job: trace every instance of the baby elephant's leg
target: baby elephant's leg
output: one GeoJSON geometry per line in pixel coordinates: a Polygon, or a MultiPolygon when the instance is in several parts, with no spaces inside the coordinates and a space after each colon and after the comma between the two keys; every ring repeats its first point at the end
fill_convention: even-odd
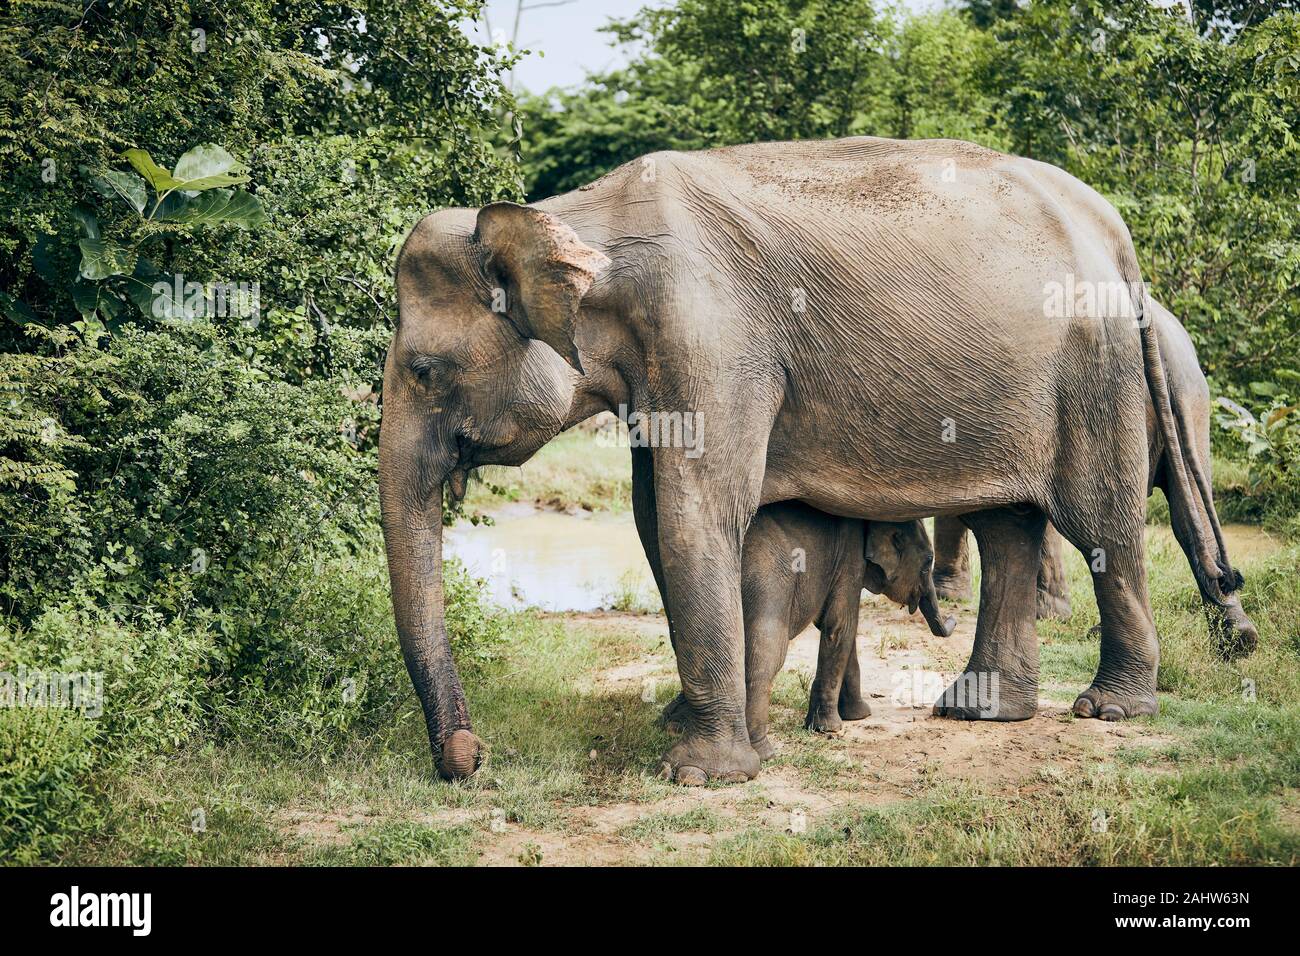
{"type": "Polygon", "coordinates": [[[842,719],[859,719],[869,715],[870,710],[860,698],[859,675],[856,657],[856,638],[862,582],[857,574],[841,574],[833,587],[818,623],[820,634],[817,671],[811,692],[805,727],[822,733],[839,733],[842,719]],[[850,713],[858,716],[845,716],[841,709],[846,676],[851,668],[853,676],[852,697],[859,706],[849,706],[850,713]]]}
{"type": "Polygon", "coordinates": [[[871,716],[871,708],[862,693],[860,679],[860,671],[856,645],[849,653],[839,698],[838,708],[841,719],[847,721],[861,720],[871,716]]]}
{"type": "Polygon", "coordinates": [[[784,601],[770,600],[751,602],[745,608],[746,676],[747,689],[746,720],[751,744],[764,761],[775,755],[775,747],[768,737],[770,700],[773,681],[783,666],[790,641],[789,598],[788,593],[784,601]]]}
{"type": "Polygon", "coordinates": [[[1068,582],[1064,569],[1062,551],[1062,537],[1050,522],[1045,529],[1041,551],[1041,561],[1037,581],[1037,610],[1036,615],[1038,619],[1069,619],[1072,613],[1068,582]]]}

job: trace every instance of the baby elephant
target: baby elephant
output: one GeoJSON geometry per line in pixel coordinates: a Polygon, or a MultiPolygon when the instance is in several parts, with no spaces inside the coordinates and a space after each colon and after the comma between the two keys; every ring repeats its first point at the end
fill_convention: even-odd
{"type": "Polygon", "coordinates": [[[920,607],[934,635],[949,636],[956,619],[941,619],[932,577],[933,551],[922,522],[869,522],[832,516],[795,501],[760,508],[749,528],[743,547],[742,584],[746,652],[747,722],[752,744],[764,760],[775,752],[767,736],[771,684],[783,665],[790,641],[815,621],[821,634],[816,672],[805,726],[821,732],[838,732],[842,721],[869,717],[871,709],[861,695],[856,638],[862,587],[884,595],[914,612],[920,607]]]}

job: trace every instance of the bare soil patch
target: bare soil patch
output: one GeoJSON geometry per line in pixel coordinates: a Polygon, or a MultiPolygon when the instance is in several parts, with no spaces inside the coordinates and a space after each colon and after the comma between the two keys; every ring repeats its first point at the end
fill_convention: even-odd
{"type": "MultiPolygon", "coordinates": [[[[965,663],[973,640],[975,609],[961,608],[957,630],[947,639],[931,635],[921,620],[883,601],[863,604],[858,644],[864,694],[868,694],[874,714],[861,722],[846,723],[842,736],[832,740],[788,729],[795,715],[785,706],[785,727],[773,720],[778,755],[755,780],[740,786],[676,789],[660,800],[610,801],[597,806],[559,808],[565,826],[541,831],[509,825],[505,833],[488,833],[480,863],[502,865],[628,864],[703,861],[714,842],[753,826],[785,833],[813,827],[821,816],[848,806],[880,806],[913,797],[936,779],[969,782],[997,794],[1015,795],[1048,779],[1068,776],[1127,742],[1149,738],[1153,747],[1166,742],[1143,726],[1071,719],[1066,706],[1044,699],[1035,718],[1017,723],[959,722],[931,716],[931,699],[911,693],[941,679],[946,687],[965,663]],[[671,822],[706,808],[714,825],[706,832],[690,827],[673,831],[671,822]],[[664,821],[650,836],[629,836],[646,819],[664,821]]],[[[630,659],[616,660],[584,681],[584,692],[623,694],[648,679],[676,681],[666,623],[661,615],[595,612],[564,615],[566,623],[635,638],[643,648],[630,659]]],[[[784,669],[810,680],[815,668],[819,634],[811,628],[791,643],[784,669]]]]}
{"type": "MultiPolygon", "coordinates": [[[[1071,719],[1065,705],[1044,698],[1034,719],[1013,723],[951,721],[931,716],[931,703],[965,663],[973,640],[975,609],[969,606],[957,609],[958,627],[947,639],[931,635],[921,619],[881,599],[865,599],[857,638],[862,684],[874,712],[865,720],[848,723],[836,739],[813,735],[802,729],[804,699],[796,711],[787,700],[774,702],[772,735],[779,751],[756,780],[735,787],[665,788],[663,797],[646,801],[644,792],[587,806],[556,805],[559,822],[542,829],[511,823],[493,828],[483,807],[433,810],[403,817],[410,822],[436,826],[473,826],[480,831],[475,841],[483,865],[617,865],[703,861],[716,841],[753,828],[789,833],[811,830],[823,816],[851,806],[879,807],[916,797],[938,781],[969,783],[995,795],[1011,796],[1083,771],[1125,743],[1139,742],[1156,748],[1168,741],[1142,725],[1071,719]]],[[[663,615],[610,612],[563,613],[566,627],[595,633],[610,653],[607,666],[577,679],[584,694],[625,696],[650,682],[676,683],[675,665],[663,615]]],[[[373,809],[360,806],[325,812],[289,808],[275,815],[278,829],[297,840],[322,847],[345,845],[379,819],[373,809]]],[[[819,633],[812,627],[791,643],[784,668],[806,687],[815,670],[819,633]]]]}

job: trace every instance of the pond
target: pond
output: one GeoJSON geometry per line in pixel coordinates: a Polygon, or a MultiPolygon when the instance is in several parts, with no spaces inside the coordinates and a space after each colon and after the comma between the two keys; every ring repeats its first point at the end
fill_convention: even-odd
{"type": "Polygon", "coordinates": [[[658,594],[630,513],[581,512],[576,514],[540,510],[522,504],[493,513],[495,525],[475,527],[465,523],[448,529],[446,537],[447,554],[459,558],[475,576],[486,579],[492,599],[507,607],[535,606],[550,611],[589,611],[607,608],[629,609],[658,606],[658,594]]]}
{"type": "MultiPolygon", "coordinates": [[[[538,509],[530,504],[518,504],[493,512],[494,525],[475,527],[464,523],[446,531],[447,554],[460,559],[475,576],[485,579],[493,601],[510,608],[533,606],[549,611],[657,610],[661,604],[630,513],[580,512],[576,514],[538,509]]],[[[1259,527],[1230,523],[1223,528],[1231,558],[1242,563],[1265,557],[1280,548],[1282,543],[1259,527]]],[[[1179,550],[1168,526],[1148,527],[1149,545],[1179,550]]]]}

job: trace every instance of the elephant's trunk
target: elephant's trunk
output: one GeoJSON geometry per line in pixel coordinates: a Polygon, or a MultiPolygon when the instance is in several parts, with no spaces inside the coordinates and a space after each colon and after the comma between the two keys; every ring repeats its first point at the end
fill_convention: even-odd
{"type": "Polygon", "coordinates": [[[430,429],[412,424],[412,416],[387,394],[380,438],[379,479],[384,533],[396,626],[406,664],[423,709],[436,768],[443,777],[452,779],[470,776],[479,765],[481,743],[472,733],[465,696],[452,656],[444,615],[442,535],[442,488],[455,464],[455,456],[430,439],[430,429]]]}
{"type": "Polygon", "coordinates": [[[925,619],[933,635],[944,637],[951,635],[956,625],[956,618],[950,615],[944,618],[938,604],[938,599],[933,579],[928,579],[919,605],[925,619]]]}

